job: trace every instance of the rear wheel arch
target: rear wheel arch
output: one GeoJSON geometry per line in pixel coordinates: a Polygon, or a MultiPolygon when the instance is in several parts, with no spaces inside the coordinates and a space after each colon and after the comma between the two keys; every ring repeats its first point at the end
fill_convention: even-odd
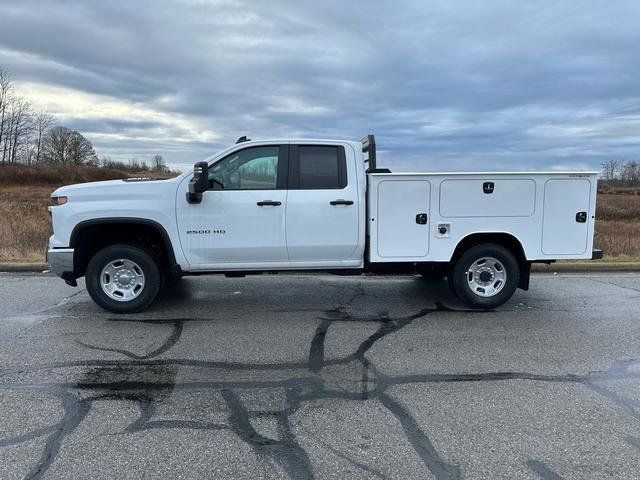
{"type": "Polygon", "coordinates": [[[480,233],[475,233],[468,235],[459,241],[451,257],[450,263],[453,264],[469,249],[478,245],[489,244],[498,245],[508,250],[515,258],[518,264],[520,272],[519,287],[526,290],[529,285],[530,263],[527,259],[522,244],[517,237],[510,233],[506,232],[484,232],[480,233]]]}

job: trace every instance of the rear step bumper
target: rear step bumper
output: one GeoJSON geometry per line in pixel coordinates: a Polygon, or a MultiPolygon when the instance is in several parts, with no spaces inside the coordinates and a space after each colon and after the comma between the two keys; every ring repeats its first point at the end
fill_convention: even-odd
{"type": "Polygon", "coordinates": [[[603,257],[603,251],[600,249],[593,249],[591,259],[593,260],[602,259],[603,257]]]}

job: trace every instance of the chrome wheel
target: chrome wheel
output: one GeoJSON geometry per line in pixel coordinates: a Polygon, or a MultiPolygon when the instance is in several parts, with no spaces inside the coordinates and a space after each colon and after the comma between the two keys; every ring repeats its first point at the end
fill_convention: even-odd
{"type": "Polygon", "coordinates": [[[507,274],[504,265],[498,260],[492,257],[482,257],[471,264],[466,273],[466,277],[469,288],[474,294],[483,297],[491,297],[497,295],[505,286],[507,279],[507,274]]]}
{"type": "Polygon", "coordinates": [[[110,261],[102,270],[100,277],[100,282],[103,292],[111,299],[121,302],[128,302],[138,297],[143,290],[145,285],[145,277],[144,273],[138,264],[128,259],[118,259],[110,261]]]}

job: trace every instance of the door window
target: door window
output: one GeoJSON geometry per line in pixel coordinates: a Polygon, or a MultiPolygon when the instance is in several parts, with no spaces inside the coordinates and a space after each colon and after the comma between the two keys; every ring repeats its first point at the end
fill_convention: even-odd
{"type": "Polygon", "coordinates": [[[347,184],[346,163],[343,147],[318,145],[314,146],[299,145],[298,152],[297,172],[293,175],[294,179],[292,189],[341,189],[345,188],[347,184]]]}
{"type": "Polygon", "coordinates": [[[224,190],[268,190],[277,188],[279,146],[270,146],[252,147],[235,152],[219,161],[209,169],[209,188],[214,190],[216,182],[220,184],[224,190]]]}

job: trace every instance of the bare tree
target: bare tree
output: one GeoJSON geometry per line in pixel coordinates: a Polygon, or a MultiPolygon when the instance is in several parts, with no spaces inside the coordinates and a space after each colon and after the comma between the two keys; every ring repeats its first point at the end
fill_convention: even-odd
{"type": "Polygon", "coordinates": [[[35,164],[39,164],[42,159],[42,146],[43,138],[47,130],[54,124],[55,118],[50,114],[44,111],[38,111],[33,118],[33,126],[35,134],[33,158],[35,164]]]}
{"type": "Polygon", "coordinates": [[[134,157],[128,160],[128,167],[130,170],[139,171],[141,168],[139,160],[135,157],[134,157]]]}
{"type": "Polygon", "coordinates": [[[616,160],[608,160],[602,164],[602,178],[607,182],[611,183],[617,180],[620,173],[621,167],[622,165],[620,161],[616,160]]]}
{"type": "Polygon", "coordinates": [[[151,163],[151,170],[159,172],[163,172],[167,171],[167,166],[161,154],[156,154],[152,156],[151,163]]]}
{"type": "Polygon", "coordinates": [[[94,164],[97,162],[97,156],[91,142],[84,137],[83,135],[76,131],[72,131],[70,137],[68,157],[71,164],[75,165],[94,164]]]}
{"type": "Polygon", "coordinates": [[[10,96],[13,85],[10,75],[6,70],[0,68],[0,147],[2,150],[2,163],[5,163],[6,153],[6,126],[5,126],[7,114],[6,114],[10,96]]]}
{"type": "Polygon", "coordinates": [[[65,165],[67,161],[68,146],[70,141],[71,130],[64,127],[53,127],[48,131],[43,140],[42,153],[46,163],[53,164],[65,165]]]}
{"type": "Polygon", "coordinates": [[[28,101],[20,97],[13,97],[11,103],[9,130],[7,131],[9,144],[7,160],[11,163],[16,163],[18,151],[27,144],[31,132],[32,126],[31,106],[28,101]]]}
{"type": "Polygon", "coordinates": [[[52,164],[67,165],[81,165],[89,163],[97,163],[97,157],[91,142],[78,132],[65,127],[58,126],[49,129],[43,137],[42,148],[43,159],[48,163],[52,164]]]}
{"type": "Polygon", "coordinates": [[[640,182],[640,164],[636,161],[632,160],[625,163],[622,168],[621,178],[623,182],[629,186],[637,186],[640,182]]]}

